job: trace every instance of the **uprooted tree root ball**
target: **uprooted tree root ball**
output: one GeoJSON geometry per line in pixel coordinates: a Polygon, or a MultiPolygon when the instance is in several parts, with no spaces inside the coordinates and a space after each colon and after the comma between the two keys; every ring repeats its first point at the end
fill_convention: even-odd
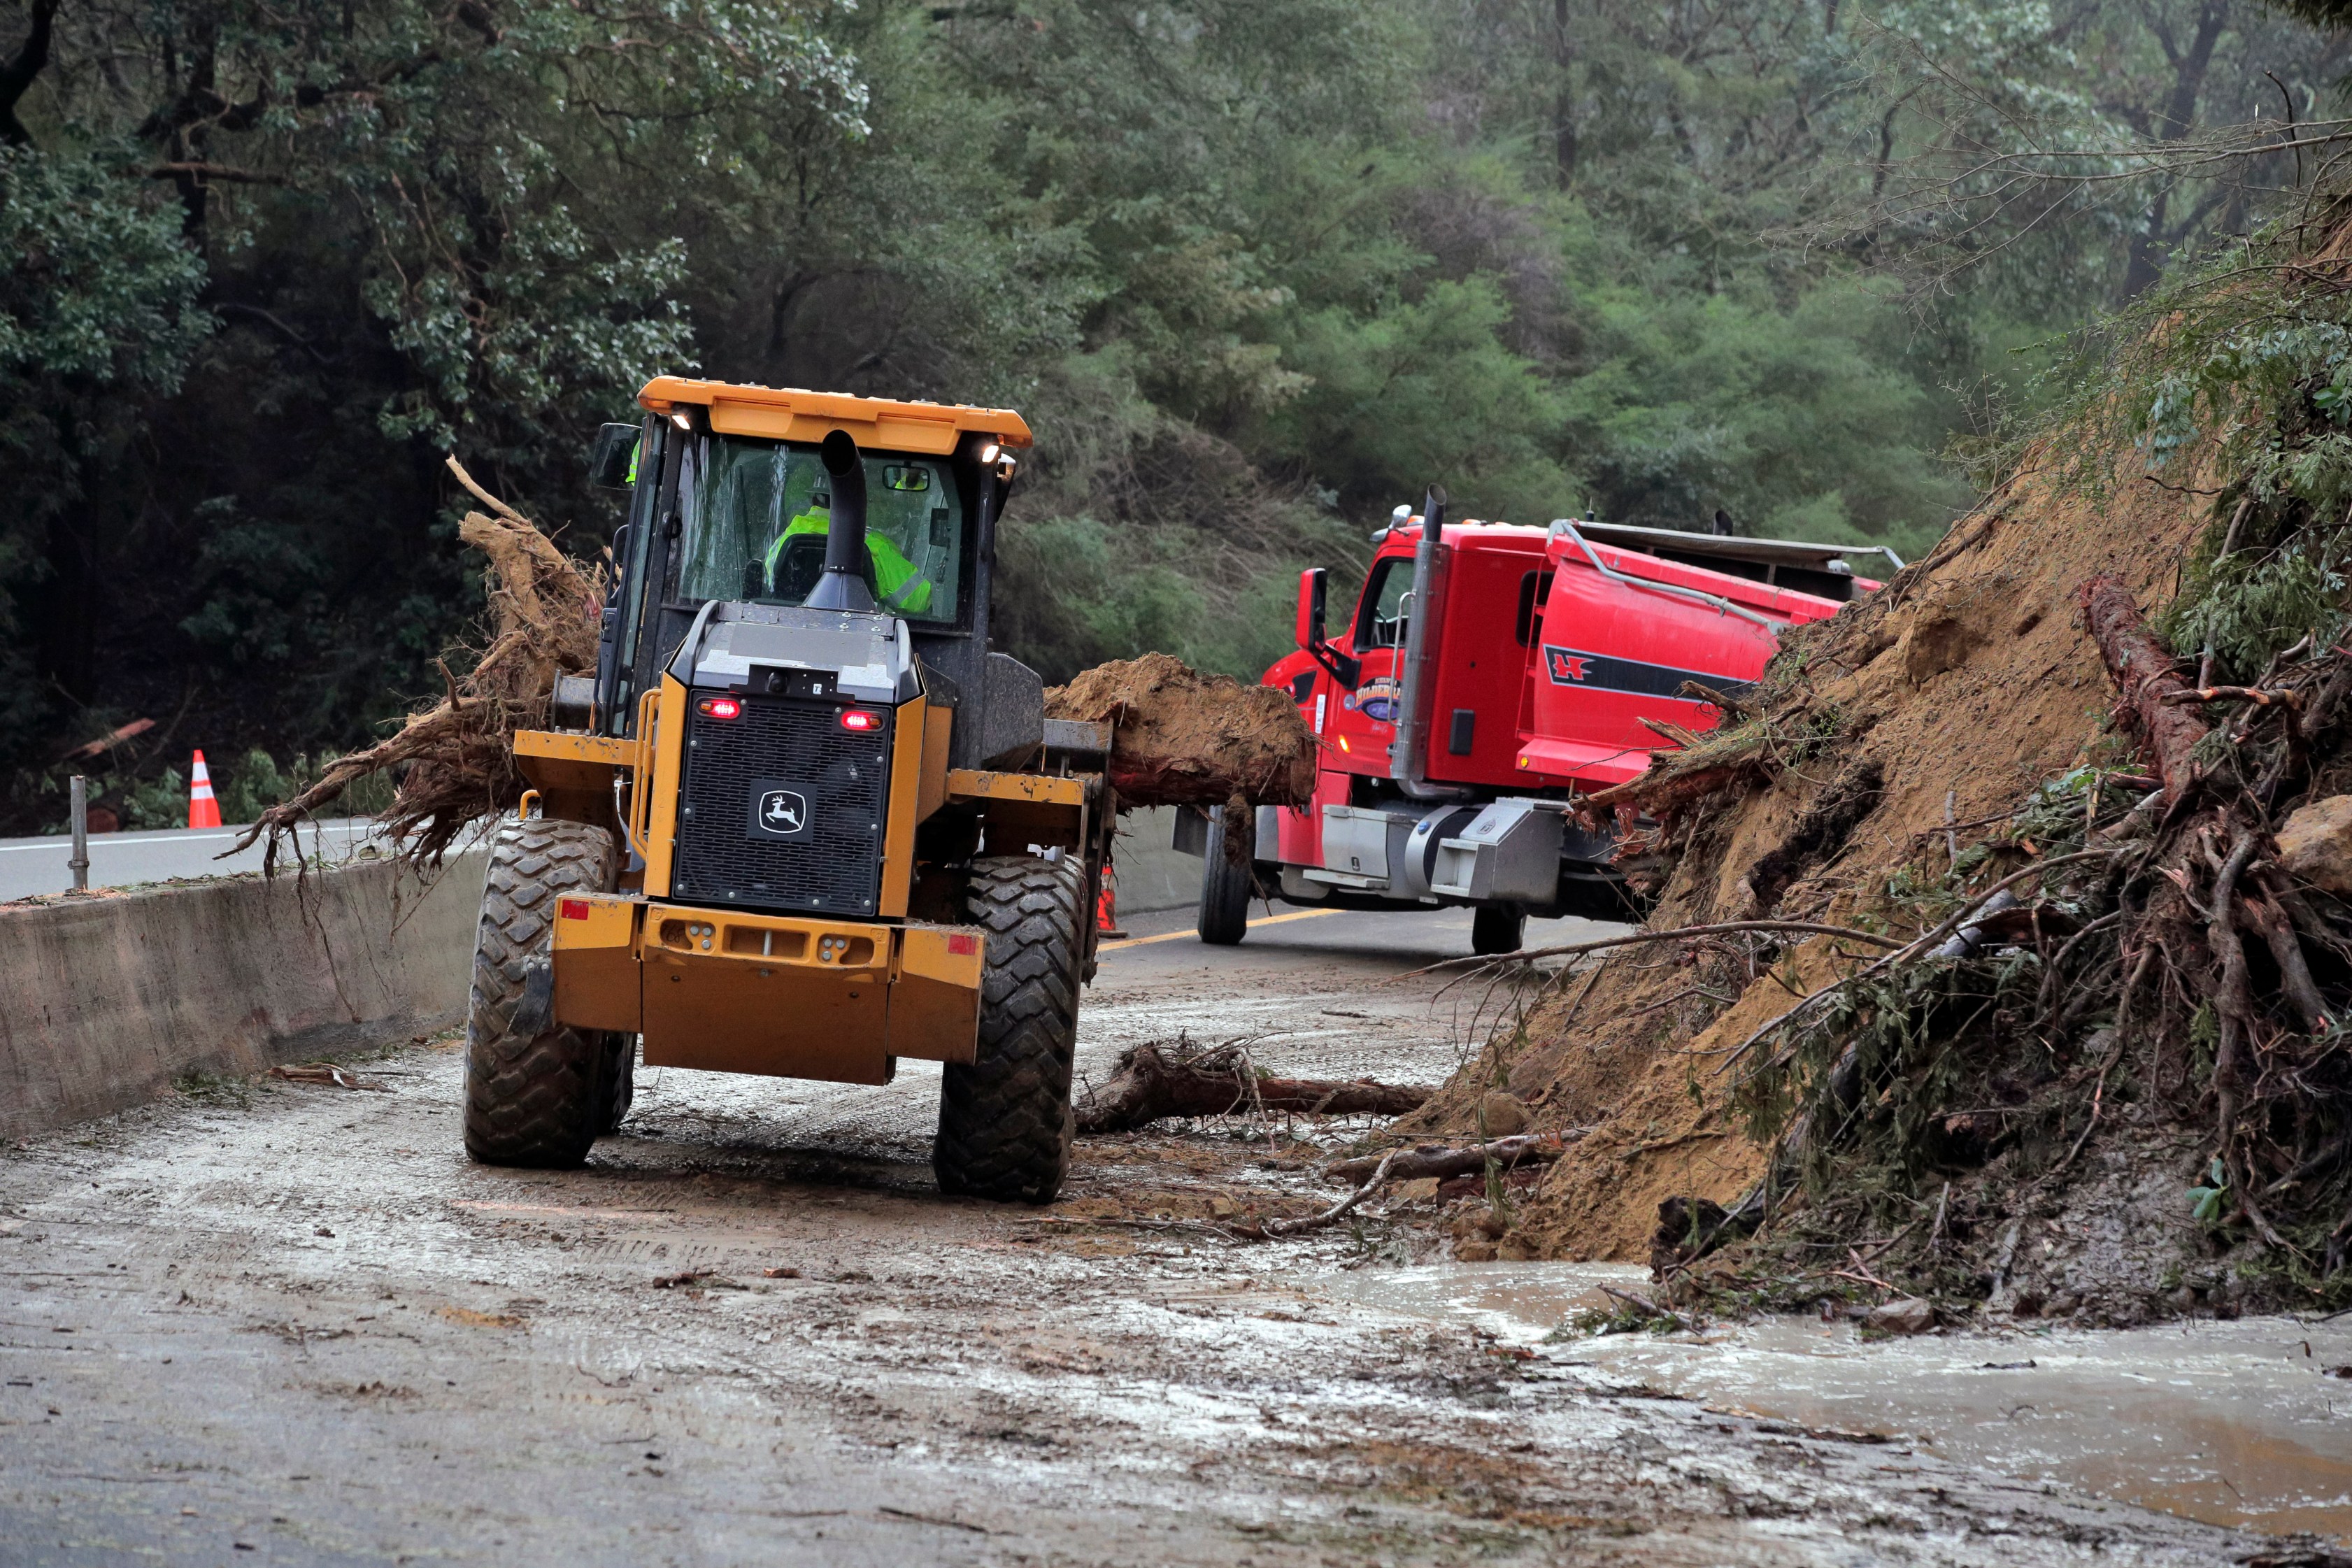
{"type": "Polygon", "coordinates": [[[2352,647],[2346,645],[2352,463],[2335,384],[2352,363],[2352,279],[2306,261],[2169,300],[2110,349],[2097,387],[1931,555],[1829,621],[1790,633],[1762,684],[1720,730],[1617,793],[1654,822],[1627,855],[1657,879],[1651,941],[1529,987],[1507,1029],[1408,1127],[1464,1129],[1481,1097],[1504,1089],[1533,1107],[1539,1128],[1590,1128],[1509,1215],[1510,1254],[1650,1258],[1664,1301],[1853,1310],[1918,1297],[1947,1320],[1981,1313],[2126,1322],[2168,1313],[2352,1303],[2352,647]],[[1778,919],[1833,930],[1738,930],[1778,919]]]}
{"type": "Polygon", "coordinates": [[[460,538],[488,557],[491,640],[462,678],[448,677],[446,694],[382,742],[336,760],[317,782],[292,799],[268,809],[237,842],[238,850],[267,835],[266,865],[273,868],[279,842],[360,779],[380,771],[397,776],[394,805],[383,816],[389,834],[409,858],[422,864],[436,863],[467,824],[517,805],[527,785],[512,762],[514,731],[545,723],[556,676],[593,671],[604,590],[601,574],[574,562],[523,514],[488,493],[452,457],[449,470],[490,512],[469,511],[461,521],[460,538]]]}
{"type": "Polygon", "coordinates": [[[1123,805],[1300,805],[1311,799],[1318,774],[1314,736],[1286,691],[1195,671],[1170,655],[1155,653],[1095,667],[1045,695],[1049,718],[1114,725],[1108,775],[1123,805]]]}

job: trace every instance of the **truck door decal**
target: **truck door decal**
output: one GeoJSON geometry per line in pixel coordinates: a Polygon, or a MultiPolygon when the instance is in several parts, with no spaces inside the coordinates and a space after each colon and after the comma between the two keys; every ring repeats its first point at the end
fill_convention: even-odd
{"type": "Polygon", "coordinates": [[[1554,685],[1657,697],[1677,697],[1684,683],[1695,681],[1729,695],[1738,696],[1749,689],[1751,682],[1709,673],[1604,656],[1547,644],[1542,649],[1548,676],[1554,685]]]}

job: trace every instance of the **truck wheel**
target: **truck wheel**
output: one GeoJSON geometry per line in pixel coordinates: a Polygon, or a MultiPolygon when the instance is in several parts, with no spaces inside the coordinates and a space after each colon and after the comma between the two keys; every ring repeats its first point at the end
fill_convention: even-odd
{"type": "Polygon", "coordinates": [[[1252,868],[1247,862],[1236,863],[1229,854],[1222,808],[1211,814],[1204,848],[1202,883],[1196,926],[1200,941],[1208,945],[1234,945],[1239,943],[1246,933],[1250,901],[1255,890],[1252,868]]]}
{"type": "Polygon", "coordinates": [[[1472,934],[1474,953],[1480,955],[1498,955],[1518,951],[1523,944],[1526,913],[1519,906],[1508,904],[1480,905],[1475,910],[1472,934]]]}
{"type": "Polygon", "coordinates": [[[557,903],[564,892],[610,890],[619,859],[611,833],[587,825],[551,819],[509,819],[501,825],[492,843],[477,940],[468,1020],[464,1142],[470,1158],[487,1163],[556,1168],[576,1166],[626,1105],[617,1091],[619,1059],[609,1032],[553,1026],[548,1018],[548,962],[557,903]]]}
{"type": "Polygon", "coordinates": [[[945,1066],[933,1166],[940,1191],[1008,1202],[1049,1203],[1065,1179],[1074,1130],[1071,1087],[1085,925],[1084,871],[1076,858],[1066,854],[1055,861],[1027,856],[983,858],[974,860],[966,899],[969,918],[987,932],[975,1061],[945,1066]]]}

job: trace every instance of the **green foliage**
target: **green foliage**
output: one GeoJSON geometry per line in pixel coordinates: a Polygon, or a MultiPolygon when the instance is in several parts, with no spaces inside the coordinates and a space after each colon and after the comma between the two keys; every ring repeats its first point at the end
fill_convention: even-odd
{"type": "MultiPolygon", "coordinates": [[[[347,749],[443,682],[433,658],[479,614],[478,579],[457,546],[444,450],[592,555],[617,516],[580,473],[585,442],[656,371],[1019,406],[1041,435],[1008,523],[999,603],[1003,643],[1055,677],[1150,646],[1244,676],[1286,648],[1290,575],[1307,563],[1356,571],[1370,522],[1438,481],[1464,514],[1538,522],[1593,506],[1612,520],[1690,527],[1725,509],[1743,529],[1922,551],[1970,492],[1933,457],[1990,395],[2037,396],[2013,350],[2062,333],[2134,268],[2251,211],[2087,203],[1986,235],[1977,294],[1931,298],[1888,270],[1919,226],[1873,204],[1922,150],[2026,123],[2084,143],[2180,93],[2157,41],[2188,0],[1897,7],[1859,28],[1834,7],[1552,5],[1538,0],[1011,0],[987,4],[566,0],[306,0],[266,12],[235,0],[97,0],[61,13],[51,63],[16,110],[33,144],[0,154],[0,437],[18,479],[0,520],[0,752],[20,817],[47,821],[47,759],[125,717],[174,715],[218,755],[347,749]]],[[[2334,59],[2307,32],[2224,0],[2213,83],[2189,83],[2200,116],[2334,59]]],[[[2315,458],[2276,483],[2317,497],[2336,470],[2315,458]]],[[[2337,413],[2351,379],[2315,389],[2315,411],[2337,413]]]]}

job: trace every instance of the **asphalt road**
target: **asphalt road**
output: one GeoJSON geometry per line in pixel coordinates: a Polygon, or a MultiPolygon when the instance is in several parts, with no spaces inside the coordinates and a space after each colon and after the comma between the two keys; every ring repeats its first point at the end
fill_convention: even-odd
{"type": "MultiPolygon", "coordinates": [[[[235,826],[219,828],[137,831],[96,835],[89,838],[91,888],[124,887],[180,878],[199,878],[262,869],[262,848],[257,845],[227,858],[217,858],[233,847],[244,830],[235,826]]],[[[72,886],[69,837],[0,839],[0,901],[68,890],[72,886]]],[[[374,825],[363,818],[321,822],[301,833],[304,854],[324,854],[331,862],[348,856],[371,840],[374,825]]]]}
{"type": "MultiPolygon", "coordinates": [[[[2215,1564],[2254,1548],[2247,1537],[1962,1469],[1908,1442],[1861,1443],[1701,1406],[1608,1372],[1575,1337],[1501,1342],[1475,1326],[1335,1300],[1331,1279],[1438,1256],[1438,1237],[1369,1204],[1351,1225],[1272,1243],[1235,1235],[1235,1217],[1330,1204],[1312,1158],[1369,1130],[1361,1121],[1292,1142],[1284,1126],[1239,1119],[1081,1142],[1062,1199],[1044,1211],[940,1198],[927,1168],[938,1073],[908,1063],[895,1085],[861,1089],[670,1070],[641,1070],[635,1110],[577,1172],[474,1166],[458,1146],[462,1050],[442,1039],[366,1061],[376,1092],[259,1080],[212,1089],[0,1150],[0,1563],[731,1563],[1346,1564],[2215,1564]]],[[[1180,912],[1137,919],[1138,942],[1108,950],[1081,1021],[1080,1073],[1097,1081],[1132,1042],[1242,1040],[1266,1070],[1435,1082],[1478,1037],[1468,994],[1408,972],[1467,951],[1467,916],[1322,914],[1259,925],[1238,950],[1203,950],[1180,912]]]]}

